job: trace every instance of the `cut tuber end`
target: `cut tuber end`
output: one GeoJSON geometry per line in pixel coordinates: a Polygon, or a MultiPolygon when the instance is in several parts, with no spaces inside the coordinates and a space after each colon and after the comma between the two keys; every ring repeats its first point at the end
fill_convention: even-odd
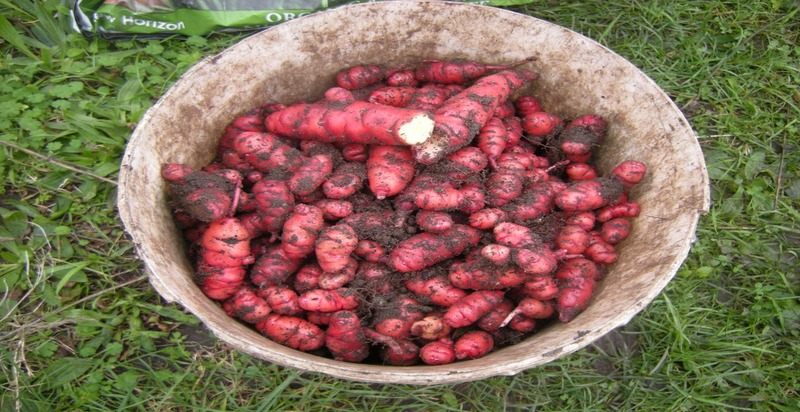
{"type": "Polygon", "coordinates": [[[412,120],[399,127],[398,134],[402,141],[409,145],[414,145],[422,143],[426,141],[431,137],[434,127],[434,120],[428,115],[419,115],[412,118],[412,120]]]}
{"type": "Polygon", "coordinates": [[[416,145],[413,147],[414,157],[417,162],[423,164],[428,165],[432,164],[445,157],[448,147],[448,137],[442,133],[432,133],[429,139],[416,145]]]}

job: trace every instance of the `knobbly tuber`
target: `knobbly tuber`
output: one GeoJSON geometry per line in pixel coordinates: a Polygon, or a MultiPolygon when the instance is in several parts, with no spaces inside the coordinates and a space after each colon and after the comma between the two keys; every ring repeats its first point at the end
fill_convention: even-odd
{"type": "Polygon", "coordinates": [[[395,366],[406,366],[416,364],[419,358],[419,347],[409,340],[405,339],[396,339],[382,334],[372,329],[364,327],[362,330],[366,338],[383,346],[380,351],[380,356],[384,363],[395,366]]]}
{"type": "Polygon", "coordinates": [[[299,297],[295,290],[287,286],[265,286],[256,290],[256,295],[265,301],[273,313],[288,315],[298,316],[302,314],[303,310],[299,305],[298,299],[299,297]]]}
{"type": "Polygon", "coordinates": [[[386,84],[390,86],[404,86],[415,87],[419,86],[419,82],[416,78],[414,70],[401,68],[393,71],[387,75],[386,84]]]}
{"type": "Polygon", "coordinates": [[[400,193],[411,181],[414,176],[415,171],[413,157],[409,148],[397,146],[373,146],[366,162],[368,186],[377,199],[382,199],[394,196],[400,193]]]}
{"type": "MultiPolygon", "coordinates": [[[[319,266],[326,272],[336,272],[341,270],[350,264],[351,255],[357,246],[358,241],[356,233],[348,224],[338,224],[330,227],[323,228],[320,232],[316,240],[315,247],[315,253],[319,266]]],[[[353,268],[354,273],[356,268],[353,268]]]]}
{"type": "Polygon", "coordinates": [[[475,228],[487,230],[488,229],[493,229],[496,225],[505,221],[508,219],[507,213],[501,209],[497,208],[485,208],[471,214],[468,219],[469,225],[475,228]]]}
{"type": "Polygon", "coordinates": [[[348,255],[342,262],[344,266],[334,271],[324,271],[318,280],[318,287],[321,289],[328,289],[326,290],[338,289],[346,286],[355,279],[358,268],[358,263],[354,257],[348,255]]]}
{"type": "Polygon", "coordinates": [[[255,325],[256,329],[274,341],[295,349],[305,351],[309,351],[321,348],[325,343],[325,331],[318,326],[299,317],[276,314],[271,314],[264,320],[255,325]]]}
{"type": "Polygon", "coordinates": [[[452,153],[440,162],[441,168],[447,176],[457,181],[464,181],[476,175],[486,168],[490,161],[488,155],[478,148],[473,146],[467,146],[452,153]]]}
{"type": "Polygon", "coordinates": [[[467,332],[456,340],[454,344],[455,355],[457,359],[475,359],[483,356],[493,349],[494,345],[494,340],[490,334],[481,330],[473,330],[467,332]]]}
{"type": "Polygon", "coordinates": [[[276,236],[282,229],[288,215],[293,210],[295,203],[295,199],[286,181],[285,180],[265,178],[252,185],[251,191],[256,208],[254,212],[245,215],[249,217],[244,222],[255,236],[265,233],[269,233],[276,236]]]}
{"type": "Polygon", "coordinates": [[[200,257],[197,269],[197,278],[201,288],[211,299],[223,300],[233,296],[244,283],[246,275],[247,266],[253,263],[254,259],[250,250],[250,235],[246,228],[235,218],[224,218],[210,223],[203,234],[200,245],[200,257]]]}
{"type": "Polygon", "coordinates": [[[376,312],[375,317],[376,321],[373,327],[375,331],[384,335],[397,339],[408,339],[411,334],[411,329],[414,323],[424,318],[424,309],[415,299],[408,297],[401,297],[383,306],[376,312]]]}
{"type": "Polygon", "coordinates": [[[432,365],[442,365],[451,363],[456,360],[456,356],[453,342],[449,339],[440,339],[426,344],[420,348],[419,354],[420,358],[425,364],[432,365]]]}
{"type": "Polygon", "coordinates": [[[234,146],[237,152],[249,163],[256,169],[265,173],[271,170],[280,168],[292,171],[296,170],[306,159],[304,155],[297,149],[285,143],[274,135],[262,132],[246,132],[239,135],[234,142],[234,146]]]}
{"type": "Polygon", "coordinates": [[[353,162],[349,162],[341,165],[332,173],[322,185],[323,192],[328,199],[345,199],[359,191],[362,187],[366,178],[366,168],[363,163],[353,162]]]}
{"type": "Polygon", "coordinates": [[[512,265],[497,266],[483,261],[474,261],[470,262],[457,262],[452,264],[450,268],[449,278],[452,285],[458,288],[466,290],[498,290],[516,287],[525,283],[528,277],[522,269],[512,265]]]}
{"type": "Polygon", "coordinates": [[[335,221],[351,215],[354,211],[354,206],[350,201],[325,198],[312,203],[322,211],[324,221],[335,221]]]}
{"type": "Polygon", "coordinates": [[[351,310],[357,308],[359,304],[357,293],[353,290],[346,288],[340,288],[331,290],[321,289],[316,289],[310,290],[300,295],[298,302],[301,308],[309,311],[324,312],[334,312],[342,310],[351,310]]]}
{"type": "Polygon", "coordinates": [[[480,238],[479,232],[471,227],[459,224],[453,226],[449,229],[439,233],[421,233],[400,242],[390,254],[390,261],[393,268],[401,272],[409,272],[421,270],[457,256],[466,250],[477,245],[480,238]]]}
{"type": "Polygon", "coordinates": [[[564,157],[573,162],[587,162],[591,157],[595,148],[602,143],[605,137],[607,129],[607,123],[601,116],[595,115],[587,115],[578,118],[569,123],[559,135],[556,140],[553,146],[562,153],[564,157]]]}
{"type": "Polygon", "coordinates": [[[200,170],[194,170],[188,166],[180,164],[167,164],[162,167],[161,174],[163,178],[169,182],[178,207],[200,221],[207,222],[215,221],[230,215],[235,210],[234,199],[235,183],[216,173],[211,173],[200,170]]]}
{"type": "Polygon", "coordinates": [[[456,302],[448,308],[444,316],[445,322],[453,328],[461,328],[472,324],[479,320],[481,317],[502,303],[504,292],[491,290],[481,290],[473,292],[456,302]]]}
{"type": "Polygon", "coordinates": [[[261,254],[251,267],[249,273],[251,281],[258,286],[275,285],[279,285],[283,283],[293,274],[297,271],[302,263],[302,259],[290,257],[280,245],[275,245],[267,248],[265,252],[261,254]]]}
{"type": "Polygon", "coordinates": [[[284,224],[280,245],[288,258],[293,260],[302,259],[313,253],[318,235],[324,224],[324,219],[321,209],[311,205],[299,204],[295,206],[293,212],[284,224]]]}
{"type": "Polygon", "coordinates": [[[591,297],[599,274],[598,268],[596,264],[590,260],[581,258],[576,258],[567,260],[559,268],[556,272],[555,278],[558,283],[559,290],[559,294],[557,298],[557,310],[559,314],[559,319],[563,322],[568,322],[572,320],[588,306],[591,297]]]}
{"type": "Polygon", "coordinates": [[[366,65],[364,66],[354,66],[341,71],[336,74],[336,82],[339,87],[349,90],[353,90],[363,88],[373,84],[382,82],[386,75],[385,69],[375,65],[366,65]]]}
{"type": "Polygon", "coordinates": [[[543,141],[542,139],[558,132],[562,126],[562,121],[558,116],[542,111],[538,111],[525,116],[522,121],[523,129],[527,136],[535,138],[536,143],[543,141]]]}
{"type": "Polygon", "coordinates": [[[223,307],[228,315],[240,319],[245,322],[250,323],[257,323],[265,320],[271,311],[269,304],[263,299],[257,295],[256,291],[249,287],[244,286],[237,290],[235,294],[223,302],[223,307]]]}
{"type": "Polygon", "coordinates": [[[496,307],[488,312],[480,318],[476,324],[480,329],[489,332],[495,331],[504,326],[504,321],[511,313],[515,307],[514,303],[510,300],[506,298],[496,307]]]}
{"type": "Polygon", "coordinates": [[[343,310],[332,314],[328,324],[327,331],[325,338],[325,345],[332,354],[334,359],[349,362],[360,362],[366,358],[369,354],[369,345],[363,333],[361,324],[357,314],[351,311],[343,310]]]}
{"type": "Polygon", "coordinates": [[[427,277],[418,276],[407,279],[404,286],[410,291],[420,296],[425,297],[432,304],[447,308],[468,294],[465,290],[458,288],[451,284],[448,278],[443,275],[438,276],[427,277]]]}
{"type": "Polygon", "coordinates": [[[335,165],[330,157],[323,154],[316,154],[306,159],[294,172],[291,176],[288,183],[290,190],[299,197],[311,195],[323,184],[332,172],[335,165]]]}
{"type": "Polygon", "coordinates": [[[410,332],[414,335],[425,340],[433,340],[446,338],[450,336],[452,329],[444,320],[441,315],[435,314],[430,314],[415,322],[411,325],[410,332]]]}
{"type": "Polygon", "coordinates": [[[452,216],[445,212],[425,210],[423,209],[418,211],[415,217],[416,223],[422,231],[433,233],[440,233],[449,229],[453,226],[454,222],[452,216]]]}
{"type": "Polygon", "coordinates": [[[514,105],[517,115],[523,118],[528,115],[534,113],[543,111],[540,103],[536,97],[532,96],[520,96],[514,101],[514,105]]]}
{"type": "Polygon", "coordinates": [[[501,72],[480,78],[474,84],[455,96],[447,100],[434,114],[434,129],[430,138],[415,144],[414,149],[415,159],[420,163],[429,165],[438,161],[446,156],[470,143],[493,114],[496,109],[511,97],[512,93],[537,77],[535,73],[519,71],[501,71],[501,72]]]}
{"type": "Polygon", "coordinates": [[[485,154],[489,162],[493,168],[497,168],[496,160],[505,150],[508,145],[508,131],[502,118],[495,115],[486,122],[479,132],[476,138],[477,147],[485,154]]]}
{"type": "Polygon", "coordinates": [[[378,89],[369,94],[368,102],[380,104],[395,107],[404,107],[408,105],[417,89],[415,87],[405,86],[386,86],[378,89]]]}

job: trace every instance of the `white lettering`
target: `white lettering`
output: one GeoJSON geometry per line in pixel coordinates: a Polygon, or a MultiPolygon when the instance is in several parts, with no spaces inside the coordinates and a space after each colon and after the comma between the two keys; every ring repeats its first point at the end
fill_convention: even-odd
{"type": "Polygon", "coordinates": [[[282,21],[282,15],[278,13],[269,13],[264,17],[266,17],[266,21],[270,23],[277,23],[282,21]]]}
{"type": "Polygon", "coordinates": [[[295,13],[291,12],[287,12],[279,13],[274,12],[272,13],[267,13],[265,16],[265,20],[269,23],[277,23],[294,19],[308,15],[311,12],[295,13]]]}
{"type": "Polygon", "coordinates": [[[93,21],[96,23],[100,22],[101,20],[105,20],[112,23],[117,20],[114,16],[107,14],[101,14],[95,13],[93,14],[92,15],[93,21]]]}
{"type": "Polygon", "coordinates": [[[182,20],[176,23],[171,23],[162,21],[158,21],[141,19],[134,18],[130,16],[121,16],[121,24],[127,26],[133,25],[137,26],[148,27],[160,30],[173,31],[185,28],[185,24],[182,20]]]}

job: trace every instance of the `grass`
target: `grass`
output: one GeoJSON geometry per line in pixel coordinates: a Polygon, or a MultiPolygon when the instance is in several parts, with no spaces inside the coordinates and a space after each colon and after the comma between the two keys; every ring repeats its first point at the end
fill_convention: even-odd
{"type": "Polygon", "coordinates": [[[514,10],[560,24],[598,40],[637,65],[663,88],[686,114],[704,150],[712,186],[712,209],[700,220],[698,239],[684,265],[664,292],[630,323],[583,350],[528,372],[466,384],[425,387],[363,384],[281,368],[233,351],[207,334],[195,318],[176,306],[163,303],[149,285],[115,211],[116,175],[129,133],[149,106],[193,63],[236,42],[238,36],[110,42],[84,38],[68,30],[64,5],[56,1],[0,1],[0,221],[0,411],[79,411],[140,410],[156,411],[281,410],[740,410],[787,411],[800,409],[800,327],[799,281],[800,213],[800,1],[727,2],[714,0],[573,2],[541,1],[514,10]]]}

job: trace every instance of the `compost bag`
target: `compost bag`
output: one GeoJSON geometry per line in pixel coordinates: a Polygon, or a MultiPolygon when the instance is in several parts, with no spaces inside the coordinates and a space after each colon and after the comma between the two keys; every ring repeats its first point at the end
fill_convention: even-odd
{"type": "MultiPolygon", "coordinates": [[[[253,31],[277,24],[319,11],[343,5],[364,2],[364,0],[72,0],[71,17],[74,29],[89,37],[96,36],[106,39],[122,39],[134,37],[164,37],[174,35],[204,35],[216,32],[232,32],[253,31]]],[[[505,6],[529,3],[533,0],[467,0],[461,2],[484,4],[494,6],[505,6]]]]}

